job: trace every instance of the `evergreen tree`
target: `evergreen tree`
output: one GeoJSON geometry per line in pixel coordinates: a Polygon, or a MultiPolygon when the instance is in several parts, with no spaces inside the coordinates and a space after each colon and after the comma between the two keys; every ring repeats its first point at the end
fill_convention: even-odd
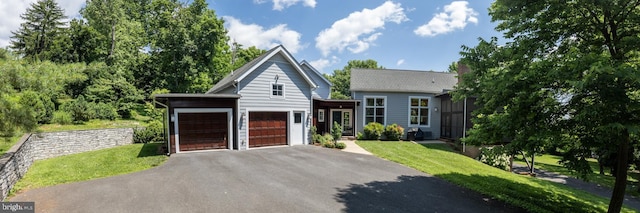
{"type": "Polygon", "coordinates": [[[11,47],[17,51],[15,52],[26,58],[38,59],[43,60],[47,60],[45,53],[49,51],[63,24],[62,20],[66,18],[63,11],[54,0],[40,0],[35,3],[32,3],[30,8],[27,9],[26,13],[20,16],[25,22],[20,25],[20,29],[13,33],[11,44],[11,47]]]}

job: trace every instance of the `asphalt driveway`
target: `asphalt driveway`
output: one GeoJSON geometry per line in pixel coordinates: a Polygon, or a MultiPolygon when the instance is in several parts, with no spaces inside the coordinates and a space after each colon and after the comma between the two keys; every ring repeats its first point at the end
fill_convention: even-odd
{"type": "Polygon", "coordinates": [[[164,165],[142,172],[33,190],[15,196],[11,201],[35,201],[37,212],[314,212],[518,212],[522,211],[468,190],[464,189],[410,168],[372,156],[349,153],[312,146],[295,146],[244,151],[220,151],[172,155],[164,165]]]}

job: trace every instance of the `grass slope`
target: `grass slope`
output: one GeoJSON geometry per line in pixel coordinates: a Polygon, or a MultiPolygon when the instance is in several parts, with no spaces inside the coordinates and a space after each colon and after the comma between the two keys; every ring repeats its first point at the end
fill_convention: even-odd
{"type": "MultiPolygon", "coordinates": [[[[477,191],[516,206],[524,208],[532,212],[606,212],[608,205],[608,200],[592,194],[547,181],[518,175],[489,166],[470,158],[453,152],[448,145],[440,145],[436,144],[422,145],[405,142],[388,142],[358,141],[357,144],[378,156],[436,176],[458,185],[477,191]]],[[[622,212],[634,212],[625,207],[622,212]]]]}
{"type": "Polygon", "coordinates": [[[130,173],[148,169],[159,165],[166,161],[168,157],[164,155],[157,155],[158,143],[153,144],[135,144],[127,145],[106,149],[69,155],[48,159],[36,161],[21,180],[16,184],[12,190],[12,194],[20,191],[67,183],[94,179],[130,173]]]}

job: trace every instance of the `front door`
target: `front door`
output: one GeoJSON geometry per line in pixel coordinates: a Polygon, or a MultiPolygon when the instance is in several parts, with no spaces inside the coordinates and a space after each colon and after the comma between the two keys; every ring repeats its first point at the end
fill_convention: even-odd
{"type": "Polygon", "coordinates": [[[331,121],[330,126],[332,130],[335,121],[336,122],[342,127],[342,134],[346,136],[353,136],[352,116],[352,111],[349,109],[332,109],[331,112],[331,121]]]}

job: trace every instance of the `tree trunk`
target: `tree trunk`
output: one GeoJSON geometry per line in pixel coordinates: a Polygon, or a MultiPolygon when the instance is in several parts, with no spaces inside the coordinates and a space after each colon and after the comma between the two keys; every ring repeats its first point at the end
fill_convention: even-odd
{"type": "Polygon", "coordinates": [[[630,139],[629,132],[625,129],[622,136],[622,140],[618,148],[618,155],[616,167],[616,175],[614,187],[612,195],[610,201],[608,211],[610,213],[616,213],[620,212],[623,204],[627,181],[628,161],[629,154],[630,139]]]}
{"type": "MultiPolygon", "coordinates": [[[[107,55],[108,62],[112,62],[113,60],[113,56],[115,47],[116,39],[116,22],[114,21],[111,26],[111,46],[109,50],[108,57],[107,55]]],[[[110,65],[113,63],[109,63],[110,65]]]]}

